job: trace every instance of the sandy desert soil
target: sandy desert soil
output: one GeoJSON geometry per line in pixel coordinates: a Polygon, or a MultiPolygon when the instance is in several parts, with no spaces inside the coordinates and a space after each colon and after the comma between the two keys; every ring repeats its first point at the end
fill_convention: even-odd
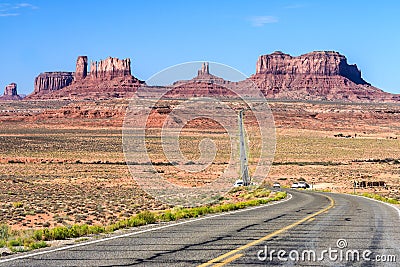
{"type": "MultiPolygon", "coordinates": [[[[112,100],[103,102],[65,101],[36,101],[0,102],[0,220],[15,229],[24,228],[36,228],[77,223],[98,224],[108,224],[143,210],[165,209],[169,206],[159,202],[139,188],[126,167],[122,146],[122,123],[127,100],[112,100]]],[[[384,104],[378,105],[305,102],[275,102],[270,103],[275,117],[277,140],[275,160],[264,182],[271,184],[276,181],[288,186],[295,181],[303,179],[321,189],[327,189],[340,192],[352,192],[353,180],[385,181],[387,188],[356,189],[360,192],[375,192],[399,199],[400,171],[400,106],[384,104]]],[[[158,164],[155,169],[171,182],[188,186],[199,186],[215,179],[226,167],[229,160],[229,140],[223,129],[215,129],[211,123],[186,128],[180,139],[182,152],[189,158],[196,159],[199,155],[197,145],[205,136],[214,140],[219,150],[213,164],[202,173],[194,175],[177,171],[172,164],[158,164]]],[[[168,162],[154,137],[147,144],[152,162],[168,162]]],[[[257,145],[250,148],[257,151],[257,145]]],[[[252,126],[247,125],[248,132],[252,126]]]]}

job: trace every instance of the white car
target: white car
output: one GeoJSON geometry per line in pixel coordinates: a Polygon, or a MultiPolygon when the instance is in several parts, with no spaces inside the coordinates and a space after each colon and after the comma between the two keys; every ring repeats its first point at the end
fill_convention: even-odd
{"type": "Polygon", "coordinates": [[[292,184],[291,188],[299,188],[299,184],[296,182],[292,184]]]}
{"type": "Polygon", "coordinates": [[[244,186],[244,184],[243,180],[238,180],[234,183],[234,187],[237,187],[244,186]]]}
{"type": "Polygon", "coordinates": [[[273,183],[273,188],[280,188],[281,186],[278,182],[274,182],[276,183],[273,183]]]}
{"type": "Polygon", "coordinates": [[[300,182],[298,182],[298,188],[301,188],[306,189],[311,187],[306,183],[307,182],[302,181],[300,182]]]}

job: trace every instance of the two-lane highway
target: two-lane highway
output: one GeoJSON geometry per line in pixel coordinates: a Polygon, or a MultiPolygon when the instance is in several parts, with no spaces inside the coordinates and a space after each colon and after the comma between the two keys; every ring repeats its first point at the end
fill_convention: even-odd
{"type": "Polygon", "coordinates": [[[92,243],[73,246],[54,251],[50,249],[41,254],[34,252],[0,260],[0,266],[178,266],[262,266],[279,265],[290,266],[294,265],[313,266],[397,266],[400,261],[400,232],[398,211],[388,205],[360,197],[337,194],[326,194],[302,191],[289,191],[293,198],[278,204],[259,207],[227,214],[209,216],[198,219],[155,227],[92,243]]]}

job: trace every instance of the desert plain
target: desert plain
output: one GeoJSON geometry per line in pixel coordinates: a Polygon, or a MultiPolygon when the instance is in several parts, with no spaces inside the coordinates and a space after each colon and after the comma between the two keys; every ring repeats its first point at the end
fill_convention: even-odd
{"type": "MultiPolygon", "coordinates": [[[[0,223],[7,224],[13,229],[41,228],[77,224],[99,224],[106,225],[131,216],[142,210],[160,210],[172,207],[159,201],[142,190],[129,172],[123,151],[122,130],[125,111],[129,103],[125,98],[93,101],[77,100],[27,100],[15,102],[6,101],[0,102],[0,223]]],[[[371,192],[388,197],[399,199],[400,169],[400,105],[396,104],[323,102],[319,101],[289,101],[273,100],[268,102],[273,114],[276,130],[276,149],[272,166],[264,179],[264,184],[269,186],[276,182],[289,187],[293,182],[304,180],[318,190],[352,193],[354,189],[354,181],[383,181],[385,186],[376,187],[356,188],[356,193],[371,192]]],[[[192,145],[206,136],[215,140],[219,151],[213,163],[204,173],[194,175],[177,172],[174,166],[168,163],[161,149],[157,149],[157,144],[148,143],[152,161],[158,163],[154,168],[172,182],[189,186],[199,186],[213,179],[223,171],[229,157],[227,150],[229,141],[223,129],[215,129],[212,124],[195,123],[183,131],[179,141],[183,152],[189,158],[197,158],[199,152],[196,145],[192,145]]],[[[251,125],[245,125],[250,134],[251,125]]]]}

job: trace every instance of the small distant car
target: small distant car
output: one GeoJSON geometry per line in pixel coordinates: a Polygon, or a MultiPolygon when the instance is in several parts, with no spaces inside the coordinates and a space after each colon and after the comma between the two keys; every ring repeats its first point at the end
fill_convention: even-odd
{"type": "Polygon", "coordinates": [[[310,186],[310,185],[303,181],[299,182],[298,183],[298,188],[306,189],[311,187],[310,186]]]}
{"type": "Polygon", "coordinates": [[[299,188],[298,183],[296,182],[292,184],[291,188],[299,188]]]}
{"type": "Polygon", "coordinates": [[[280,183],[276,182],[274,183],[273,184],[273,188],[280,188],[281,187],[280,183]]]}
{"type": "Polygon", "coordinates": [[[238,180],[234,183],[234,187],[239,187],[244,186],[244,184],[243,180],[238,180]]]}

